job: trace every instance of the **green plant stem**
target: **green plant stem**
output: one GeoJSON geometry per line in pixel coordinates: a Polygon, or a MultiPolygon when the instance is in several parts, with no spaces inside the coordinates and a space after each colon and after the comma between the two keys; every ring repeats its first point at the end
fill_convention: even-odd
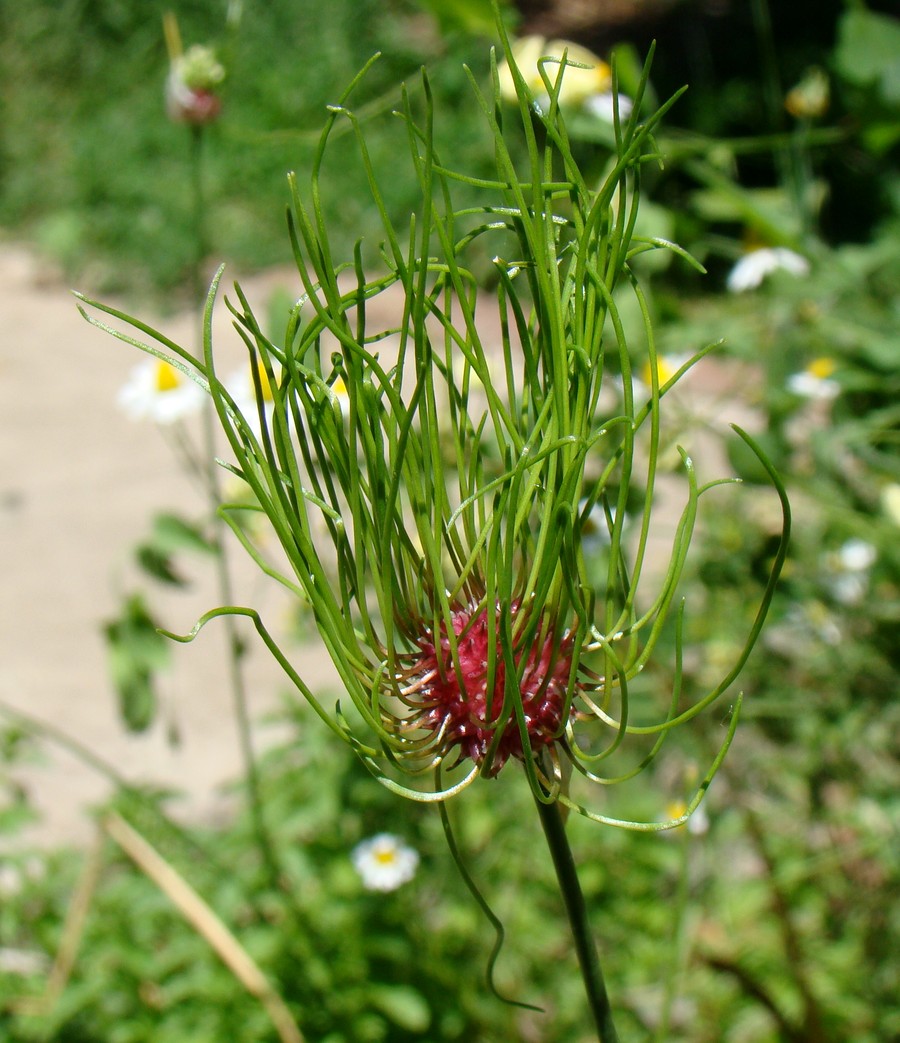
{"type": "Polygon", "coordinates": [[[546,803],[536,798],[536,804],[555,868],[592,1014],[597,1027],[599,1043],[619,1043],[615,1028],[595,940],[591,931],[586,906],[578,877],[577,870],[558,802],[546,803]]]}
{"type": "Polygon", "coordinates": [[[691,834],[685,824],[679,828],[677,840],[680,846],[680,860],[678,881],[673,911],[672,938],[672,958],[665,984],[659,1027],[654,1038],[657,1043],[667,1043],[673,1007],[682,970],[685,963],[685,945],[686,923],[689,894],[691,834]]]}
{"type": "Polygon", "coordinates": [[[201,125],[190,127],[191,141],[190,161],[193,228],[193,256],[191,266],[191,283],[192,301],[201,312],[205,301],[206,293],[202,278],[203,262],[207,254],[208,248],[206,228],[206,206],[204,186],[204,129],[201,125]]]}
{"type": "MultiPolygon", "coordinates": [[[[242,665],[243,645],[233,616],[225,614],[223,622],[228,653],[227,658],[228,677],[237,728],[250,812],[258,848],[273,888],[278,889],[281,876],[279,861],[264,816],[260,777],[253,743],[246,682],[242,665]]],[[[222,604],[229,605],[234,604],[233,587],[224,538],[224,524],[217,510],[222,500],[216,466],[215,413],[209,401],[203,412],[204,458],[209,464],[205,478],[207,496],[212,510],[213,524],[212,541],[215,551],[215,563],[218,592],[222,604]]]]}
{"type": "MultiPolygon", "coordinates": [[[[783,130],[785,121],[784,98],[784,88],[780,78],[778,57],[768,0],[752,0],[751,9],[760,52],[760,64],[762,72],[763,97],[771,130],[777,134],[783,130]]],[[[813,232],[814,217],[809,196],[811,177],[808,167],[807,150],[801,127],[798,132],[787,137],[782,146],[774,150],[774,156],[782,185],[793,201],[801,222],[801,230],[805,239],[813,232]]]]}
{"type": "MultiPolygon", "coordinates": [[[[281,875],[275,848],[265,822],[258,767],[253,747],[246,685],[242,663],[243,649],[234,618],[226,614],[224,621],[227,649],[227,669],[239,740],[251,817],[259,851],[273,889],[278,889],[281,875]]],[[[233,605],[233,590],[224,535],[224,524],[217,510],[222,500],[216,461],[216,415],[211,401],[206,401],[203,413],[203,459],[206,463],[204,483],[213,521],[212,541],[215,549],[216,573],[219,596],[222,604],[233,605]]],[[[191,287],[194,303],[202,317],[206,296],[202,272],[203,263],[208,251],[206,224],[206,203],[204,185],[204,128],[195,125],[191,130],[191,150],[190,154],[192,206],[194,225],[194,255],[191,267],[191,287]]]]}

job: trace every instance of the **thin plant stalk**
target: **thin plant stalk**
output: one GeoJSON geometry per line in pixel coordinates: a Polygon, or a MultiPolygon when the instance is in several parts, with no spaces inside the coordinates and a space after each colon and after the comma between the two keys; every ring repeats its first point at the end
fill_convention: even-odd
{"type": "MultiPolygon", "coordinates": [[[[272,887],[277,889],[281,875],[275,847],[265,821],[258,765],[253,745],[247,690],[243,664],[243,645],[233,617],[224,620],[228,679],[237,729],[250,813],[257,845],[272,887]]],[[[218,593],[223,604],[233,604],[233,585],[224,535],[225,525],[218,509],[223,500],[216,456],[216,415],[212,402],[206,399],[203,411],[203,485],[212,518],[212,537],[218,593]]],[[[193,304],[198,310],[201,337],[206,290],[203,285],[203,262],[208,253],[205,184],[205,128],[201,125],[190,127],[191,141],[190,156],[194,247],[190,278],[193,304]]]]}
{"type": "Polygon", "coordinates": [[[546,802],[536,798],[535,802],[550,852],[564,903],[591,1013],[597,1029],[599,1043],[619,1043],[613,1019],[612,1010],[605,983],[596,942],[590,925],[588,912],[578,875],[577,868],[558,801],[546,802]]]}
{"type": "Polygon", "coordinates": [[[150,843],[117,814],[111,812],[103,820],[103,829],[121,848],[146,876],[153,881],[175,906],[188,923],[202,936],[244,988],[265,1008],[282,1043],[304,1043],[304,1038],[290,1010],[259,967],[224,922],[190,885],[156,850],[150,843]]]}
{"type": "Polygon", "coordinates": [[[101,830],[96,830],[92,846],[86,855],[76,888],[68,907],[58,948],[42,994],[38,996],[21,997],[11,1005],[20,1014],[30,1017],[48,1017],[54,1013],[73,972],[84,933],[93,898],[99,882],[103,865],[105,838],[101,830]]]}
{"type": "Polygon", "coordinates": [[[192,306],[198,309],[201,315],[206,292],[203,282],[203,263],[209,249],[206,216],[205,181],[205,131],[202,125],[190,126],[190,164],[192,216],[193,226],[193,252],[190,269],[190,281],[192,306]]]}
{"type": "MultiPolygon", "coordinates": [[[[808,241],[815,231],[816,218],[810,193],[812,176],[809,168],[808,147],[802,127],[797,132],[787,137],[782,146],[773,150],[780,181],[793,203],[801,224],[799,231],[803,241],[808,241]]],[[[784,90],[779,73],[779,65],[775,39],[768,0],[753,0],[751,7],[753,21],[759,47],[762,76],[763,97],[771,132],[778,133],[784,130],[784,90]]]]}
{"type": "Polygon", "coordinates": [[[672,956],[664,986],[663,999],[658,1028],[654,1037],[655,1043],[667,1043],[673,1008],[677,995],[686,961],[687,919],[689,900],[692,839],[689,828],[685,825],[679,828],[680,835],[677,839],[680,846],[678,879],[672,911],[672,956]]]}

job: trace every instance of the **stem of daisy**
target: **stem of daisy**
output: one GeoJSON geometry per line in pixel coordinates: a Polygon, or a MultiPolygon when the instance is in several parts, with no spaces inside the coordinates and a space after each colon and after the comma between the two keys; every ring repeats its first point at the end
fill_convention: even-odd
{"type": "MultiPolygon", "coordinates": [[[[250,812],[257,843],[271,886],[276,889],[280,886],[281,872],[274,844],[265,821],[259,769],[253,745],[247,689],[242,661],[243,645],[233,617],[229,615],[224,618],[227,648],[227,668],[244,770],[250,812]]],[[[209,401],[204,412],[204,430],[207,458],[211,462],[207,489],[213,513],[213,539],[218,590],[223,604],[233,604],[232,583],[223,532],[224,524],[216,510],[222,499],[215,470],[215,417],[209,401]]]]}
{"type": "Polygon", "coordinates": [[[618,1043],[618,1039],[596,945],[591,929],[573,855],[568,840],[558,802],[546,803],[536,798],[537,808],[553,861],[561,893],[564,903],[590,1007],[597,1029],[599,1043],[618,1043]]]}
{"type": "MultiPolygon", "coordinates": [[[[259,851],[272,887],[278,889],[281,874],[274,844],[265,821],[258,766],[253,746],[247,692],[242,661],[243,652],[242,643],[232,616],[226,616],[227,668],[245,777],[250,812],[259,851]]],[[[222,501],[216,457],[216,418],[212,402],[207,400],[203,415],[203,457],[205,461],[204,488],[211,509],[217,580],[220,598],[223,604],[233,604],[231,574],[227,554],[227,547],[223,537],[225,525],[217,510],[222,501]]],[[[191,267],[191,283],[194,303],[202,314],[206,293],[203,282],[203,263],[208,251],[204,167],[204,127],[192,126],[190,162],[194,231],[194,254],[191,267]]]]}
{"type": "Polygon", "coordinates": [[[193,125],[190,129],[190,167],[192,202],[193,232],[193,254],[190,271],[192,299],[195,306],[202,310],[206,295],[206,289],[203,284],[203,263],[208,251],[206,224],[206,207],[204,187],[204,127],[193,125]]]}

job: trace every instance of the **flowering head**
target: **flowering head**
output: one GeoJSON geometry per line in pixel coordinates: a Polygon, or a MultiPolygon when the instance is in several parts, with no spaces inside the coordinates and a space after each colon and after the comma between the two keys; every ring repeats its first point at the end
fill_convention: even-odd
{"type": "MultiPolygon", "coordinates": [[[[427,630],[419,640],[420,654],[413,657],[401,676],[401,696],[411,712],[408,723],[429,733],[440,756],[449,760],[452,752],[461,761],[468,759],[483,769],[483,775],[495,776],[511,756],[524,760],[526,746],[535,753],[559,739],[571,712],[567,695],[572,664],[568,639],[556,643],[550,633],[525,648],[513,648],[509,664],[504,657],[498,614],[480,603],[453,611],[449,620],[457,648],[454,656],[446,624],[442,621],[437,635],[427,630]],[[510,680],[515,692],[511,701],[506,694],[507,665],[515,667],[510,680]]],[[[513,629],[523,609],[514,601],[509,612],[513,629]]]]}
{"type": "Polygon", "coordinates": [[[366,889],[385,893],[393,891],[411,880],[415,874],[419,861],[419,854],[392,833],[380,833],[361,842],[353,849],[352,856],[353,864],[366,889]]]}
{"type": "Polygon", "coordinates": [[[662,386],[676,379],[680,369],[690,363],[690,356],[678,354],[656,356],[654,362],[647,360],[641,368],[641,379],[646,388],[651,388],[654,383],[654,373],[657,384],[662,386]]]}
{"type": "MultiPolygon", "coordinates": [[[[512,44],[512,56],[516,66],[520,69],[528,87],[537,96],[547,97],[549,93],[544,76],[554,78],[552,72],[545,73],[542,66],[546,63],[559,64],[566,58],[558,91],[559,104],[577,107],[594,95],[607,91],[611,84],[611,71],[608,65],[586,48],[570,41],[547,41],[542,36],[533,35],[517,39],[512,44]]],[[[507,101],[518,102],[518,92],[510,64],[504,61],[499,70],[500,93],[507,101]]]]}
{"type": "Polygon", "coordinates": [[[830,100],[830,86],[827,72],[816,66],[807,70],[803,77],[786,95],[784,104],[787,112],[798,119],[811,120],[823,117],[828,111],[830,100]]]}
{"type": "MultiPolygon", "coordinates": [[[[701,498],[719,483],[700,484],[688,453],[681,453],[685,500],[667,564],[655,589],[647,590],[651,521],[660,448],[660,399],[707,349],[699,351],[664,381],[646,305],[629,261],[649,249],[679,249],[662,239],[641,239],[634,233],[640,172],[654,152],[653,133],[668,106],[639,121],[647,74],[616,134],[617,157],[599,187],[582,174],[569,146],[559,103],[537,112],[528,76],[504,36],[504,59],[517,99],[529,161],[521,171],[500,124],[505,76],[495,58],[489,94],[471,82],[494,147],[496,176],[471,183],[485,198],[476,206],[454,204],[456,185],[468,179],[436,153],[432,89],[425,75],[420,112],[405,92],[401,111],[421,192],[421,210],[401,234],[387,213],[359,120],[345,103],[364,72],[329,113],[307,197],[292,174],[291,234],[302,288],[280,344],[266,337],[240,287],[228,305],[250,356],[255,401],[247,407],[219,376],[211,337],[220,272],[208,295],[202,358],[163,340],[208,388],[230,450],[229,470],[245,482],[284,550],[288,567],[280,573],[255,545],[244,501],[221,510],[259,565],[307,604],[346,693],[335,712],[328,712],[252,610],[230,606],[207,613],[195,630],[222,613],[246,613],[313,709],[387,787],[416,800],[441,800],[512,762],[521,766],[538,800],[557,801],[600,821],[615,821],[587,809],[567,789],[569,776],[604,785],[621,777],[602,765],[631,738],[657,737],[628,778],[648,764],[673,728],[692,719],[729,687],[759,634],[775,576],[738,660],[713,689],[682,705],[680,624],[676,619],[675,693],[661,720],[633,701],[632,690],[670,621],[701,498]],[[381,272],[368,272],[358,246],[353,261],[334,264],[320,204],[329,136],[341,120],[356,134],[384,232],[381,272]],[[651,376],[650,389],[635,389],[633,348],[619,304],[623,293],[636,295],[651,376]],[[473,273],[485,258],[495,258],[495,291],[478,291],[473,273]],[[605,411],[609,381],[617,386],[611,413],[605,411]]],[[[730,742],[735,717],[713,771],[730,742]]]]}
{"type": "Polygon", "coordinates": [[[825,356],[812,360],[804,370],[790,375],[787,381],[788,390],[802,398],[828,401],[838,396],[841,389],[839,383],[832,378],[837,368],[837,363],[832,359],[825,356]]]}
{"type": "Polygon", "coordinates": [[[221,99],[219,91],[225,78],[225,69],[218,60],[213,49],[205,45],[193,45],[184,52],[177,20],[170,10],[163,15],[163,26],[170,65],[165,88],[166,107],[169,116],[173,121],[199,127],[214,121],[221,111],[221,99]]]}
{"type": "Polygon", "coordinates": [[[173,121],[199,126],[213,122],[221,113],[221,97],[218,91],[225,78],[225,69],[218,61],[213,50],[205,45],[193,45],[185,53],[177,55],[172,61],[166,83],[166,100],[167,112],[173,121]]]}
{"type": "Polygon", "coordinates": [[[127,381],[118,394],[117,402],[121,409],[133,419],[149,419],[164,425],[175,423],[199,411],[204,401],[204,394],[199,385],[168,362],[158,358],[148,358],[134,367],[127,381]]]}
{"type": "Polygon", "coordinates": [[[726,280],[726,288],[733,293],[741,293],[758,288],[769,275],[779,270],[784,270],[795,276],[801,277],[809,274],[810,266],[805,257],[785,247],[756,247],[743,255],[732,268],[726,280]]]}
{"type": "Polygon", "coordinates": [[[611,67],[588,49],[574,42],[563,40],[548,41],[536,34],[512,41],[509,57],[498,68],[499,93],[507,102],[517,103],[523,86],[532,94],[537,112],[548,110],[552,102],[571,110],[583,109],[606,122],[614,122],[616,109],[622,118],[628,118],[632,108],[631,98],[613,92],[613,75],[611,67]],[[516,74],[522,77],[521,83],[516,82],[516,74]]]}

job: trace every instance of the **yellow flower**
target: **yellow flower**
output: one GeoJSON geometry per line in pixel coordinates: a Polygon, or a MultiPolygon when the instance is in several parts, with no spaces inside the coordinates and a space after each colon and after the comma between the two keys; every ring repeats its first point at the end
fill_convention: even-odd
{"type": "MultiPolygon", "coordinates": [[[[705,834],[709,828],[709,818],[702,802],[694,811],[686,822],[674,828],[673,832],[686,828],[689,833],[696,836],[705,834]]],[[[682,800],[672,800],[666,805],[665,812],[667,820],[675,820],[683,816],[687,810],[687,804],[682,800]]]]}
{"type": "Polygon", "coordinates": [[[253,363],[247,364],[230,375],[225,382],[237,408],[255,434],[259,436],[261,429],[259,418],[260,404],[267,419],[271,416],[275,400],[273,390],[264,366],[257,358],[253,363]],[[256,384],[254,378],[254,365],[261,395],[261,403],[257,401],[256,384]]]}
{"type": "Polygon", "coordinates": [[[670,800],[665,807],[665,818],[668,820],[676,820],[682,817],[685,813],[687,809],[686,803],[682,800],[670,800]]]}
{"type": "Polygon", "coordinates": [[[806,368],[806,372],[819,379],[824,380],[832,376],[836,369],[836,364],[833,359],[826,357],[820,357],[813,360],[806,368]]]}
{"type": "MultiPolygon", "coordinates": [[[[656,360],[656,374],[660,388],[674,377],[677,372],[687,360],[687,356],[681,355],[657,355],[656,360]]],[[[652,387],[652,370],[649,358],[642,368],[641,375],[642,381],[647,388],[652,387]]]]}
{"type": "Polygon", "coordinates": [[[177,370],[168,363],[158,359],[155,364],[155,385],[156,391],[160,393],[175,390],[182,382],[177,370]]]}
{"type": "MultiPolygon", "coordinates": [[[[520,38],[512,43],[513,57],[526,83],[541,104],[546,105],[549,101],[547,90],[540,73],[541,59],[556,59],[556,61],[543,61],[544,71],[551,83],[555,83],[559,72],[559,64],[565,54],[566,62],[559,91],[559,104],[578,107],[594,96],[604,94],[611,86],[611,68],[591,51],[575,43],[563,40],[547,41],[541,36],[534,35],[520,38]]],[[[517,99],[513,77],[505,61],[498,70],[502,97],[511,102],[517,99]]]]}
{"type": "Polygon", "coordinates": [[[259,379],[261,392],[263,400],[268,404],[274,402],[274,396],[269,378],[265,368],[261,361],[257,360],[256,367],[259,379]]]}

